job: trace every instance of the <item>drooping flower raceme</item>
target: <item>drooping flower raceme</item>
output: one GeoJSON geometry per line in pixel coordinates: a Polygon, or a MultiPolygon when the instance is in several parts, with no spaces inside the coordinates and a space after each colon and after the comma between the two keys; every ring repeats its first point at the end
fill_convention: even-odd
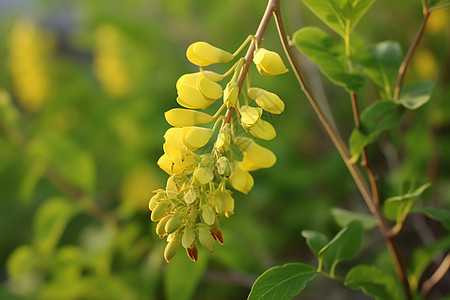
{"type": "MultiPolygon", "coordinates": [[[[181,245],[192,260],[196,261],[198,257],[198,243],[212,253],[216,242],[223,243],[223,238],[218,219],[223,215],[230,217],[234,212],[234,199],[230,187],[247,195],[255,184],[250,171],[270,167],[276,163],[276,157],[272,151],[257,144],[253,138],[272,140],[276,135],[276,131],[270,123],[262,119],[264,111],[274,114],[281,114],[284,109],[284,102],[275,94],[260,88],[250,87],[249,76],[247,78],[247,91],[241,90],[238,80],[243,68],[244,58],[239,58],[233,66],[224,75],[200,68],[199,72],[182,75],[176,83],[177,101],[183,108],[175,108],[165,112],[165,118],[171,126],[164,135],[163,154],[156,164],[169,175],[165,188],[156,190],[149,203],[152,221],[157,222],[156,232],[161,238],[166,237],[168,243],[164,252],[164,258],[168,261],[175,255],[181,245]],[[201,110],[214,108],[218,110],[213,114],[201,110]],[[227,83],[220,83],[232,74],[227,83]],[[234,118],[229,116],[235,111],[234,118]],[[222,98],[221,104],[216,102],[222,98]]],[[[201,67],[217,63],[226,63],[232,61],[239,53],[232,54],[204,42],[196,42],[189,46],[186,54],[189,61],[201,67]]],[[[287,71],[279,55],[262,47],[254,51],[254,62],[259,73],[265,76],[281,74],[287,71]]]]}

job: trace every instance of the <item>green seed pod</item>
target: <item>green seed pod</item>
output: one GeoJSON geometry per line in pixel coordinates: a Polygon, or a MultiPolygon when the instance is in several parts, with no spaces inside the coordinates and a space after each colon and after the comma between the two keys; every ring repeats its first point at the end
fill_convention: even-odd
{"type": "Polygon", "coordinates": [[[161,220],[162,218],[166,216],[169,210],[171,202],[166,200],[166,201],[159,202],[151,214],[151,220],[154,222],[161,220]]]}
{"type": "Polygon", "coordinates": [[[205,223],[209,225],[213,225],[215,221],[216,217],[216,213],[213,211],[213,207],[212,206],[208,204],[209,205],[204,205],[202,208],[202,216],[205,223]]]}
{"type": "Polygon", "coordinates": [[[210,229],[205,227],[200,227],[199,230],[199,240],[202,245],[209,251],[212,252],[214,249],[215,244],[215,240],[211,233],[210,229]]]}
{"type": "Polygon", "coordinates": [[[176,254],[178,250],[180,243],[180,238],[174,238],[176,239],[171,240],[167,245],[164,252],[164,257],[167,262],[169,262],[176,254]]]}
{"type": "Polygon", "coordinates": [[[160,238],[164,238],[163,237],[168,234],[167,233],[165,229],[165,227],[167,223],[172,217],[173,216],[169,215],[161,219],[157,225],[156,229],[156,233],[158,234],[160,238]]]}
{"type": "Polygon", "coordinates": [[[180,214],[174,214],[170,220],[166,223],[165,228],[166,232],[169,234],[173,233],[174,232],[180,228],[184,219],[184,216],[180,214]]]}

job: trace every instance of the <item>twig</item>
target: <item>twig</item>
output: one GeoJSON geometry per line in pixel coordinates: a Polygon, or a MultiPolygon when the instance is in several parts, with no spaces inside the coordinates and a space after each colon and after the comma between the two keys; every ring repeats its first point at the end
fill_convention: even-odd
{"type": "Polygon", "coordinates": [[[399,98],[402,87],[404,77],[408,66],[412,56],[416,49],[418,44],[422,37],[428,20],[432,11],[427,7],[425,7],[424,10],[424,18],[423,20],[420,28],[416,35],[416,36],[407,53],[404,60],[401,65],[399,69],[398,75],[398,79],[397,84],[394,91],[394,100],[398,100],[399,98]]]}
{"type": "MultiPolygon", "coordinates": [[[[255,52],[256,42],[259,45],[266,30],[269,22],[272,16],[273,11],[277,1],[269,0],[266,9],[258,27],[255,35],[249,47],[245,56],[244,63],[238,79],[239,95],[240,95],[242,87],[252,62],[253,58],[254,50],[255,52]]],[[[233,107],[230,107],[227,112],[225,116],[225,123],[229,123],[234,109],[233,107]]]]}
{"type": "Polygon", "coordinates": [[[445,275],[449,269],[450,267],[450,254],[447,254],[447,255],[444,259],[441,264],[438,268],[429,279],[426,280],[423,284],[421,294],[425,297],[430,291],[445,275]]]}
{"type": "Polygon", "coordinates": [[[333,126],[310,91],[308,86],[302,75],[300,66],[291,53],[291,49],[285,32],[279,7],[279,1],[276,1],[277,5],[274,11],[275,18],[277,27],[282,44],[287,57],[304,93],[323,126],[337,149],[351,174],[367,206],[376,219],[380,230],[384,238],[395,264],[398,276],[403,286],[406,296],[408,300],[412,299],[411,293],[406,275],[406,270],[399,247],[391,233],[387,222],[384,218],[378,205],[376,205],[373,197],[366,184],[365,180],[357,167],[351,163],[348,148],[333,126]]]}

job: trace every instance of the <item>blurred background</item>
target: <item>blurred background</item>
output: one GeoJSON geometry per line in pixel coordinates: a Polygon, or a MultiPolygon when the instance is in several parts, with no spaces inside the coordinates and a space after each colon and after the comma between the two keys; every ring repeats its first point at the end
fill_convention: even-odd
{"type": "MultiPolygon", "coordinates": [[[[249,34],[254,34],[267,3],[260,0],[233,0],[227,1],[183,0],[0,0],[0,108],[0,299],[245,299],[255,278],[271,266],[288,262],[316,263],[300,233],[308,228],[333,236],[339,229],[329,211],[335,207],[367,212],[366,208],[337,152],[322,129],[296,82],[292,72],[273,78],[252,77],[254,84],[276,93],[287,103],[283,115],[270,117],[278,133],[276,140],[262,143],[278,156],[275,167],[254,172],[255,186],[248,196],[235,192],[236,204],[235,215],[221,222],[225,243],[210,254],[202,250],[197,263],[190,262],[182,249],[169,265],[162,259],[166,242],[155,234],[156,225],[149,220],[148,202],[154,190],[165,186],[167,175],[155,165],[162,152],[163,134],[168,127],[163,112],[177,106],[175,82],[183,74],[197,70],[185,57],[185,49],[194,41],[205,40],[232,53],[249,34]]],[[[407,73],[405,84],[431,79],[439,82],[431,101],[417,111],[407,112],[400,127],[381,137],[380,142],[369,147],[370,160],[379,176],[382,198],[398,195],[402,187],[410,183],[431,181],[433,185],[426,195],[427,204],[450,208],[450,40],[449,9],[433,13],[422,41],[407,73]]],[[[398,40],[405,53],[422,21],[421,1],[400,0],[396,1],[378,0],[355,30],[368,45],[385,40],[398,40]]],[[[324,79],[306,59],[305,70],[316,94],[325,99],[344,138],[348,138],[353,126],[348,93],[324,79]]],[[[408,220],[400,238],[407,257],[415,255],[410,250],[448,237],[441,226],[415,213],[408,220]]],[[[339,266],[337,273],[342,275],[356,262],[374,262],[384,268],[391,268],[378,231],[367,232],[361,254],[354,260],[339,266]]],[[[299,299],[366,299],[362,294],[325,279],[319,279],[311,283],[299,299]]],[[[287,33],[292,34],[303,25],[325,26],[298,0],[282,0],[287,33]]],[[[264,40],[265,47],[281,53],[281,46],[272,20],[264,40]]],[[[360,98],[362,109],[379,97],[373,84],[368,81],[360,98]]],[[[437,299],[450,291],[448,275],[432,292],[430,298],[437,299]]],[[[212,69],[222,73],[221,66],[212,69]]]]}

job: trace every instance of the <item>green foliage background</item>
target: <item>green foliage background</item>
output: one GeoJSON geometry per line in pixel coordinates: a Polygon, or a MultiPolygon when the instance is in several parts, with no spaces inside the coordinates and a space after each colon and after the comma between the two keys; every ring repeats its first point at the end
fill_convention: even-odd
{"type": "MultiPolygon", "coordinates": [[[[338,207],[365,212],[365,208],[344,165],[314,116],[291,72],[275,78],[253,78],[255,84],[277,93],[286,103],[286,112],[270,120],[279,133],[274,141],[262,143],[277,155],[278,162],[273,168],[254,172],[255,186],[248,196],[235,193],[236,203],[235,215],[221,222],[225,243],[210,254],[203,250],[197,263],[191,262],[180,252],[168,266],[163,260],[164,241],[157,237],[147,206],[152,191],[165,185],[166,175],[155,163],[162,153],[163,133],[169,127],[162,113],[176,106],[175,82],[182,74],[195,71],[195,67],[185,59],[185,50],[193,41],[204,40],[231,52],[250,34],[254,33],[267,3],[259,0],[205,1],[160,0],[2,1],[0,5],[0,52],[0,129],[0,299],[221,299],[244,299],[258,275],[271,266],[294,261],[315,263],[300,232],[310,228],[332,236],[339,230],[330,213],[331,208],[338,207]],[[11,68],[12,36],[16,25],[29,19],[39,27],[45,50],[42,60],[49,85],[42,108],[32,112],[24,105],[11,68]],[[107,28],[117,42],[106,46],[118,49],[116,59],[123,65],[119,75],[127,78],[128,85],[123,92],[110,92],[95,70],[101,46],[98,28],[107,28]]],[[[448,10],[433,12],[429,26],[407,73],[406,84],[429,79],[439,82],[429,103],[415,112],[406,114],[400,126],[369,148],[370,159],[380,177],[382,200],[407,191],[411,182],[416,186],[427,181],[432,181],[432,187],[426,194],[428,201],[450,209],[450,59],[448,10]]],[[[392,1],[378,0],[355,30],[368,45],[385,40],[399,41],[405,54],[421,22],[421,1],[392,1]]],[[[350,104],[347,93],[324,78],[305,59],[305,69],[316,91],[323,91],[343,136],[348,138],[353,127],[350,104]]],[[[442,227],[420,215],[411,216],[400,238],[407,257],[415,257],[410,249],[442,239],[449,241],[442,227]]],[[[323,26],[300,1],[284,0],[281,5],[291,34],[304,25],[323,26]]],[[[360,296],[359,292],[349,291],[333,282],[321,280],[307,287],[301,299],[347,299],[360,296]]],[[[383,269],[390,270],[390,263],[385,257],[383,241],[377,231],[365,236],[362,252],[354,259],[360,263],[376,260],[383,269]]],[[[279,39],[272,21],[264,39],[265,48],[281,52],[279,39]]],[[[360,97],[363,108],[379,97],[371,83],[366,83],[360,97]]],[[[448,275],[434,292],[438,295],[447,293],[448,275]]],[[[115,69],[106,63],[106,73],[114,77],[115,69]]],[[[32,54],[35,48],[22,49],[24,56],[32,54]]],[[[344,263],[339,267],[348,270],[349,265],[344,263]]]]}

